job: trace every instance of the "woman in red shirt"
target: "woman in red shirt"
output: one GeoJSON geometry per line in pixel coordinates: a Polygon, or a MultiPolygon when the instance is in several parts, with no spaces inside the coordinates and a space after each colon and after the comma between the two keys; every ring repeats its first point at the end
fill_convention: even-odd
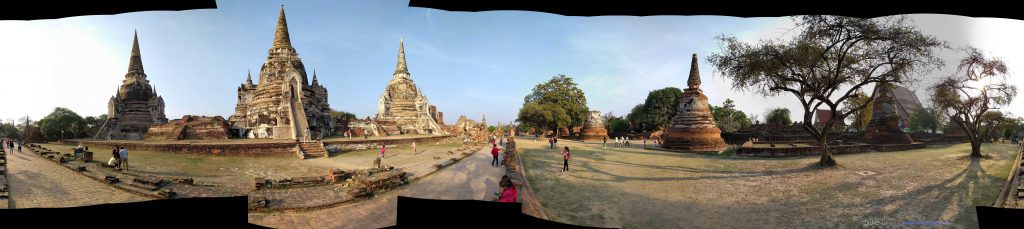
{"type": "Polygon", "coordinates": [[[498,202],[507,202],[512,203],[516,202],[517,198],[518,192],[515,185],[511,181],[508,175],[504,175],[499,183],[499,187],[503,187],[503,190],[500,197],[499,196],[498,202]]]}

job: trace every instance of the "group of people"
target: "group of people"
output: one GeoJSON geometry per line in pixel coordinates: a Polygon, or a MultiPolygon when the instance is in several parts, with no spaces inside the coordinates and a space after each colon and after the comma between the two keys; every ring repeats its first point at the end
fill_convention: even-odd
{"type": "Polygon", "coordinates": [[[8,149],[7,152],[15,152],[15,146],[17,150],[16,152],[21,152],[23,143],[21,140],[9,139],[0,139],[0,147],[4,147],[5,145],[8,149]]]}
{"type": "Polygon", "coordinates": [[[128,167],[128,152],[123,146],[119,146],[115,145],[112,150],[112,158],[108,161],[108,165],[123,171],[127,171],[128,167]]]}
{"type": "Polygon", "coordinates": [[[552,149],[556,148],[557,146],[558,137],[554,136],[554,135],[549,138],[549,148],[552,149]]]}
{"type": "MultiPolygon", "coordinates": [[[[613,139],[615,148],[616,147],[621,147],[630,146],[630,141],[628,136],[623,136],[625,137],[616,137],[613,139]]],[[[604,137],[603,144],[603,148],[607,148],[607,137],[604,137]]]]}

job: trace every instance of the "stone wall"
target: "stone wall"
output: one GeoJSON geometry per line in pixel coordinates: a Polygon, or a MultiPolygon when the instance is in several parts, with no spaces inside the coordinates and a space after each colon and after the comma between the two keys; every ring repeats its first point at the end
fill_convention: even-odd
{"type": "MultiPolygon", "coordinates": [[[[780,147],[776,148],[766,147],[743,147],[736,152],[736,155],[750,157],[768,157],[772,158],[781,157],[816,156],[820,156],[820,148],[817,146],[808,146],[806,147],[780,147]]],[[[858,144],[854,145],[849,145],[831,146],[833,155],[842,154],[847,154],[864,152],[871,149],[871,145],[865,144],[858,144]]]]}
{"type": "Polygon", "coordinates": [[[228,139],[230,134],[229,125],[221,116],[210,117],[185,115],[183,118],[170,121],[166,124],[150,126],[149,130],[144,139],[147,140],[179,140],[183,139],[202,140],[228,139]]]}
{"type": "MultiPolygon", "coordinates": [[[[227,156],[257,156],[294,155],[295,151],[296,143],[291,142],[271,143],[233,144],[213,144],[191,143],[157,143],[113,141],[89,141],[65,140],[65,142],[72,144],[80,144],[95,149],[109,149],[116,145],[123,146],[127,149],[132,150],[139,150],[169,152],[176,153],[227,156]]],[[[98,150],[104,152],[104,150],[98,150]]]]}

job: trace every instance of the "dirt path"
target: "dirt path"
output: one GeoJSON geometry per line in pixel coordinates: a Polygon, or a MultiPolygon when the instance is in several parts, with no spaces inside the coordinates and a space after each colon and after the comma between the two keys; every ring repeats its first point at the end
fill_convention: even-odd
{"type": "Polygon", "coordinates": [[[505,171],[502,167],[495,167],[490,165],[491,159],[489,148],[485,147],[452,166],[441,170],[416,182],[386,193],[373,199],[358,202],[328,209],[297,213],[253,213],[249,214],[249,222],[270,227],[282,228],[378,228],[390,226],[396,224],[397,202],[397,196],[403,196],[421,198],[455,200],[469,199],[474,200],[486,200],[492,198],[493,193],[499,192],[498,181],[505,171]]]}

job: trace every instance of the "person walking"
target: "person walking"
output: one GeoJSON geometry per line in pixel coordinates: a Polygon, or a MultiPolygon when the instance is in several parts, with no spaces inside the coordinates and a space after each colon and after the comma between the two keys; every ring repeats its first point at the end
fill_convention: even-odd
{"type": "Polygon", "coordinates": [[[557,135],[554,137],[554,147],[557,147],[558,138],[557,135]]]}
{"type": "Polygon", "coordinates": [[[605,149],[607,149],[607,140],[608,140],[607,136],[604,136],[603,139],[602,147],[605,149]]]}
{"type": "Polygon", "coordinates": [[[554,138],[552,137],[548,139],[549,141],[549,149],[554,149],[554,142],[553,144],[554,138]]]}
{"type": "Polygon", "coordinates": [[[625,146],[629,146],[629,136],[625,136],[625,142],[624,140],[625,146]]]}
{"type": "Polygon", "coordinates": [[[566,172],[569,171],[569,166],[568,162],[570,158],[570,151],[568,146],[566,146],[563,151],[562,154],[564,162],[562,172],[566,172]]]}
{"type": "Polygon", "coordinates": [[[128,169],[128,152],[123,146],[121,147],[120,148],[120,152],[121,168],[123,171],[127,171],[128,169]]]}
{"type": "Polygon", "coordinates": [[[411,145],[412,146],[412,150],[413,154],[417,154],[417,150],[416,148],[417,146],[416,141],[413,141],[411,145]]]}
{"type": "Polygon", "coordinates": [[[503,190],[497,202],[503,202],[512,203],[516,202],[518,194],[516,187],[508,175],[504,175],[499,182],[499,186],[503,188],[503,190]]]}
{"type": "Polygon", "coordinates": [[[491,152],[493,159],[491,164],[493,165],[491,166],[499,166],[499,162],[498,158],[500,150],[495,143],[492,146],[491,152]]]}
{"type": "Polygon", "coordinates": [[[384,158],[385,156],[386,149],[386,145],[383,145],[382,143],[380,150],[380,158],[384,158]]]}
{"type": "Polygon", "coordinates": [[[19,142],[19,144],[17,146],[18,152],[22,152],[22,146],[23,144],[19,142]]]}

